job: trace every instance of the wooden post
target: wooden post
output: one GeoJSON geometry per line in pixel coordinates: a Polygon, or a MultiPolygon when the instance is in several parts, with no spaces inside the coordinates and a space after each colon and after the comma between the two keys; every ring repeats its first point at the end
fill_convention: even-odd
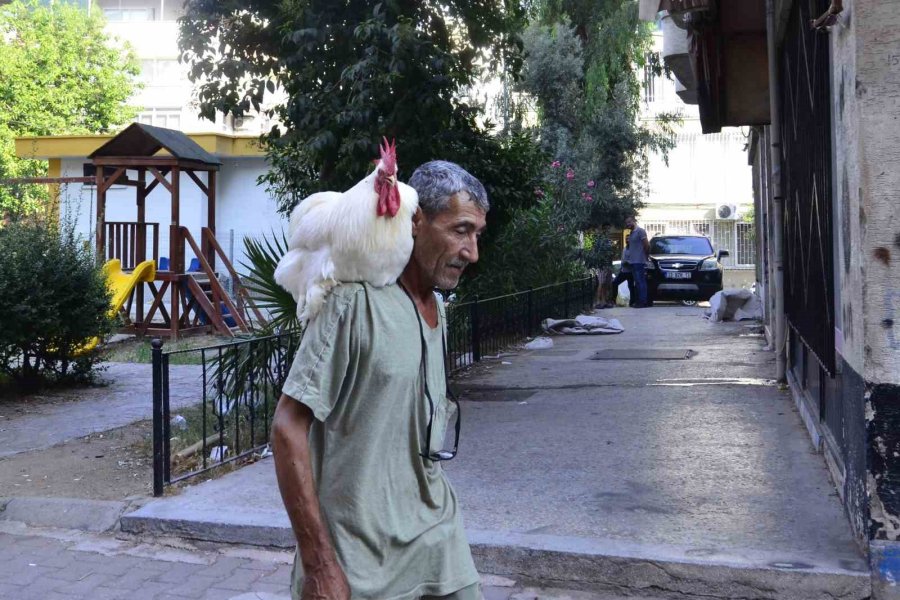
{"type": "Polygon", "coordinates": [[[184,249],[181,241],[180,220],[180,169],[176,166],[171,169],[171,213],[170,236],[170,269],[178,278],[171,283],[171,322],[170,329],[172,339],[178,339],[180,315],[180,300],[179,296],[182,283],[180,278],[184,271],[184,249]]]}
{"type": "Polygon", "coordinates": [[[176,273],[184,273],[184,259],[183,254],[179,255],[180,246],[179,242],[180,212],[180,169],[174,166],[171,172],[171,184],[172,188],[171,197],[171,231],[177,235],[170,237],[170,270],[176,273]]]}
{"type": "MultiPolygon", "coordinates": [[[[208,206],[207,227],[214,238],[216,231],[216,186],[217,172],[211,169],[208,173],[208,186],[207,200],[208,206]]],[[[205,236],[203,236],[203,246],[207,261],[214,270],[215,268],[215,251],[211,244],[206,241],[205,236]]]]}
{"type": "MultiPolygon", "coordinates": [[[[135,243],[135,261],[136,265],[146,260],[146,247],[147,239],[145,206],[146,194],[146,169],[140,167],[137,171],[138,182],[136,189],[137,217],[138,222],[135,243]]],[[[137,286],[135,299],[136,301],[136,312],[135,323],[138,324],[142,323],[144,314],[144,292],[145,284],[142,283],[137,286]]]]}
{"type": "Polygon", "coordinates": [[[105,204],[106,190],[104,186],[103,170],[103,166],[97,166],[95,175],[96,179],[97,202],[96,209],[96,259],[99,264],[105,263],[105,204]]]}

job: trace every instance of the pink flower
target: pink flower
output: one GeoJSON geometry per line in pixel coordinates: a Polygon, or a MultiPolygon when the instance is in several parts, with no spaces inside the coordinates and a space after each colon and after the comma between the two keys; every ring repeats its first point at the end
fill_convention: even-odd
{"type": "Polygon", "coordinates": [[[593,188],[595,187],[595,183],[594,180],[590,180],[587,184],[587,185],[589,188],[593,188]]]}
{"type": "Polygon", "coordinates": [[[551,167],[554,168],[559,168],[561,165],[560,161],[556,160],[551,163],[551,167]]]}
{"type": "Polygon", "coordinates": [[[586,193],[582,193],[582,197],[585,201],[590,202],[594,199],[592,197],[591,195],[586,193]]]}
{"type": "Polygon", "coordinates": [[[539,188],[535,188],[534,191],[535,195],[538,197],[542,197],[544,196],[544,192],[539,188]]]}
{"type": "Polygon", "coordinates": [[[570,180],[574,179],[575,175],[573,170],[569,169],[566,173],[566,177],[569,181],[570,180]]]}

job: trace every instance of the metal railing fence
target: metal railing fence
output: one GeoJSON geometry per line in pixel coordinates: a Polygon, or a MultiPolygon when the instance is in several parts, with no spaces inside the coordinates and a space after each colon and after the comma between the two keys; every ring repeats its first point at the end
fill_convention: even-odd
{"type": "Polygon", "coordinates": [[[265,448],[269,438],[269,428],[273,412],[299,343],[301,333],[294,332],[236,341],[204,348],[164,351],[159,338],[152,341],[153,408],[153,496],[163,495],[166,486],[204,473],[212,469],[246,457],[265,448]],[[173,423],[170,402],[170,372],[172,364],[197,364],[200,386],[197,403],[179,408],[178,412],[182,419],[173,423]]]}
{"type": "Polygon", "coordinates": [[[541,331],[541,321],[546,318],[567,318],[575,316],[582,310],[592,306],[597,286],[597,278],[592,276],[482,300],[477,298],[469,302],[453,305],[448,308],[448,368],[451,373],[472,365],[484,357],[498,354],[502,349],[523,341],[541,331]]]}
{"type": "MultiPolygon", "coordinates": [[[[160,497],[168,486],[259,452],[267,446],[272,415],[301,338],[299,331],[199,348],[165,351],[161,339],[152,341],[153,407],[153,494],[160,497]],[[170,377],[172,365],[196,365],[199,391],[197,404],[179,407],[175,422],[170,401],[170,377]]],[[[540,332],[543,318],[570,318],[593,304],[598,280],[592,276],[502,296],[452,305],[448,309],[448,356],[450,373],[466,367],[540,332]]]]}

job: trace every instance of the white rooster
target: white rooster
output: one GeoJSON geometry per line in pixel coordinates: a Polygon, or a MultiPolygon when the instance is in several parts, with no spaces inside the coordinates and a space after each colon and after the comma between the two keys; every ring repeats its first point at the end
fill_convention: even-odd
{"type": "Polygon", "coordinates": [[[292,294],[297,302],[297,315],[304,326],[317,315],[331,289],[342,282],[367,282],[378,288],[396,282],[407,263],[413,248],[412,217],[418,207],[418,195],[414,189],[397,180],[396,146],[385,139],[380,149],[381,157],[374,171],[346,192],[320,192],[309,196],[296,207],[290,217],[288,251],[275,269],[275,281],[292,294]]]}

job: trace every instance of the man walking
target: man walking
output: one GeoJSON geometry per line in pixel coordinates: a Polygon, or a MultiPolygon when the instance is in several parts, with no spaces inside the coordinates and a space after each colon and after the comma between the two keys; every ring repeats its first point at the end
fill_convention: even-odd
{"type": "Polygon", "coordinates": [[[305,332],[273,419],[272,441],[279,488],[298,543],[292,586],[293,600],[418,600],[480,600],[479,580],[462,524],[456,496],[441,467],[441,461],[453,458],[456,450],[444,450],[442,436],[455,409],[447,397],[445,372],[446,322],[442,303],[436,301],[434,289],[454,289],[467,265],[478,261],[478,242],[490,204],[482,184],[456,164],[436,160],[419,167],[408,182],[419,194],[419,208],[413,220],[414,250],[397,284],[377,289],[363,282],[337,286],[305,332]]]}
{"type": "Polygon", "coordinates": [[[625,227],[631,230],[626,241],[626,246],[623,257],[623,266],[629,264],[634,282],[634,286],[637,297],[635,305],[636,308],[643,308],[648,306],[648,294],[646,272],[646,264],[649,259],[650,246],[646,231],[638,225],[634,216],[630,216],[625,219],[625,227]]]}

